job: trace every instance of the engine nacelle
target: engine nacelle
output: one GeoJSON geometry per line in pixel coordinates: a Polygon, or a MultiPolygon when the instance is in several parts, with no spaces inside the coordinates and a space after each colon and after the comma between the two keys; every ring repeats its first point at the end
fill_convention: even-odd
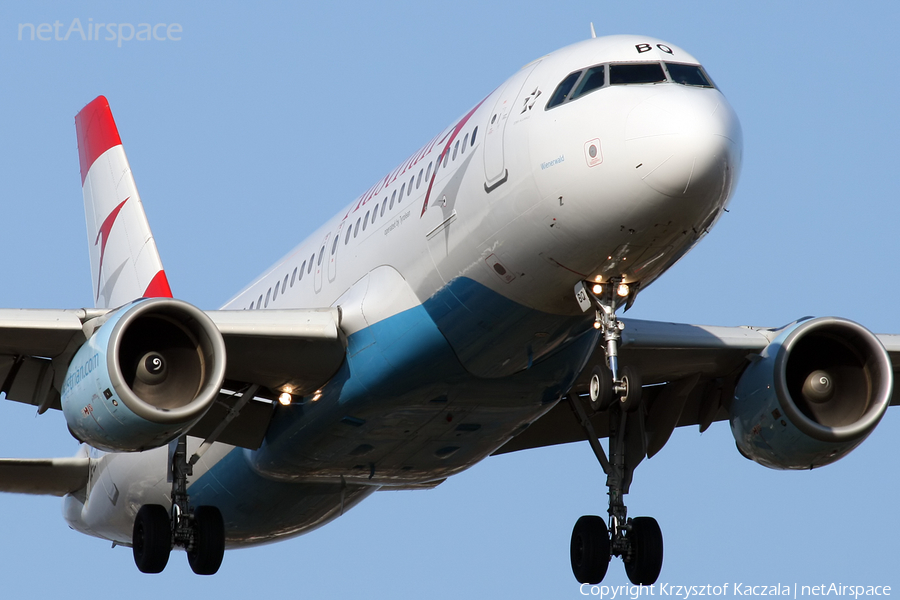
{"type": "Polygon", "coordinates": [[[97,448],[109,451],[140,451],[164,445],[197,423],[215,401],[224,379],[226,354],[222,335],[208,316],[196,307],[182,301],[165,298],[139,300],[116,311],[76,353],[69,366],[61,392],[62,408],[70,430],[76,438],[97,448]]]}
{"type": "Polygon", "coordinates": [[[878,424],[890,402],[893,388],[893,371],[889,357],[880,341],[869,331],[855,322],[833,317],[822,317],[801,322],[789,327],[778,336],[743,373],[736,388],[730,414],[733,435],[742,454],[760,464],[775,469],[809,469],[833,463],[858,446],[878,424]]]}

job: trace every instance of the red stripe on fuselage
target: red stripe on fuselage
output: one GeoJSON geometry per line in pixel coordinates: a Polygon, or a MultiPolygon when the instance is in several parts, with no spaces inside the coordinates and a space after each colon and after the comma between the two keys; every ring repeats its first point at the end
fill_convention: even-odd
{"type": "Polygon", "coordinates": [[[84,107],[75,118],[82,186],[90,168],[99,156],[109,149],[117,145],[122,145],[107,99],[101,95],[84,107]]]}
{"type": "Polygon", "coordinates": [[[477,104],[473,109],[460,120],[453,130],[446,144],[438,157],[437,168],[434,169],[425,197],[423,207],[420,215],[420,219],[425,214],[428,204],[435,179],[440,166],[451,145],[465,125],[466,125],[472,116],[488,97],[485,97],[482,101],[477,104]]]}

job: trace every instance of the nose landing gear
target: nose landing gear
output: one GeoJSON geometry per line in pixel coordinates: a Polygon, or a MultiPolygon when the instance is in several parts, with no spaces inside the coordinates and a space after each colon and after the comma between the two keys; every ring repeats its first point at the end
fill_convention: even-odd
{"type": "Polygon", "coordinates": [[[575,288],[580,303],[586,296],[597,306],[595,327],[602,330],[607,364],[594,366],[589,386],[590,406],[594,412],[607,411],[609,427],[609,459],[604,451],[588,415],[579,398],[567,397],[607,478],[608,498],[608,527],[600,516],[583,516],[576,523],[571,537],[570,555],[573,574],[580,583],[598,584],[605,576],[612,555],[623,559],[627,575],[632,583],[648,585],[655,582],[661,570],[663,555],[663,543],[661,531],[655,519],[648,517],[628,518],[623,496],[628,493],[634,470],[646,454],[643,411],[639,410],[641,399],[641,384],[637,371],[629,367],[619,368],[618,349],[624,324],[616,318],[618,280],[605,285],[606,295],[588,294],[583,283],[575,288]]]}

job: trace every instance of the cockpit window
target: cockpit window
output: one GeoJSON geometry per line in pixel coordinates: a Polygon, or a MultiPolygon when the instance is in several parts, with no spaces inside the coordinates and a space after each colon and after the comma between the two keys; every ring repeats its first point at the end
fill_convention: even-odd
{"type": "Polygon", "coordinates": [[[660,63],[643,63],[639,64],[616,64],[610,65],[610,85],[635,84],[642,84],[662,82],[666,82],[666,77],[660,63]]]}
{"type": "Polygon", "coordinates": [[[591,68],[587,70],[574,91],[571,95],[571,99],[573,100],[589,93],[604,86],[605,84],[605,65],[599,65],[591,68]]]}
{"type": "Polygon", "coordinates": [[[546,107],[548,109],[556,106],[566,101],[571,91],[581,74],[581,70],[568,75],[557,87],[546,107]]]}
{"type": "Polygon", "coordinates": [[[598,65],[571,73],[559,84],[545,108],[547,110],[567,102],[573,101],[598,89],[611,85],[650,84],[670,82],[688,86],[713,88],[715,87],[701,66],[675,63],[646,62],[642,63],[610,64],[598,65]]]}
{"type": "Polygon", "coordinates": [[[678,84],[701,87],[714,87],[699,65],[692,65],[673,63],[664,63],[673,81],[678,84]]]}

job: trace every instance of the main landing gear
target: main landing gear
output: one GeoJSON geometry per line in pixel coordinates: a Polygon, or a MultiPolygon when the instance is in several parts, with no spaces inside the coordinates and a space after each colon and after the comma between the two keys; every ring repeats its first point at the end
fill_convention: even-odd
{"type": "Polygon", "coordinates": [[[192,509],[187,492],[187,477],[192,474],[193,461],[187,459],[186,436],[180,436],[173,452],[171,467],[172,481],[172,507],[170,512],[160,505],[145,505],[140,508],[135,519],[132,539],[134,560],[139,570],[145,573],[161,573],[167,564],[171,550],[175,545],[185,548],[191,568],[197,575],[211,575],[217,572],[223,559],[225,547],[225,537],[224,522],[219,509],[213,506],[200,506],[192,509]]]}
{"type": "Polygon", "coordinates": [[[648,517],[628,518],[623,496],[628,493],[634,470],[645,456],[643,411],[639,410],[641,398],[641,384],[637,372],[629,367],[620,368],[618,364],[618,349],[624,324],[616,318],[618,281],[612,281],[603,286],[602,292],[589,295],[597,307],[595,327],[602,330],[607,364],[594,366],[589,387],[590,406],[593,413],[607,411],[609,426],[609,459],[606,455],[582,403],[570,395],[568,400],[586,433],[591,446],[606,475],[609,500],[608,523],[598,516],[582,516],[575,524],[571,537],[570,555],[573,572],[578,582],[593,584],[601,582],[605,576],[612,556],[621,556],[629,579],[634,584],[651,585],[659,577],[663,558],[663,541],[661,531],[655,519],[648,517]]]}

